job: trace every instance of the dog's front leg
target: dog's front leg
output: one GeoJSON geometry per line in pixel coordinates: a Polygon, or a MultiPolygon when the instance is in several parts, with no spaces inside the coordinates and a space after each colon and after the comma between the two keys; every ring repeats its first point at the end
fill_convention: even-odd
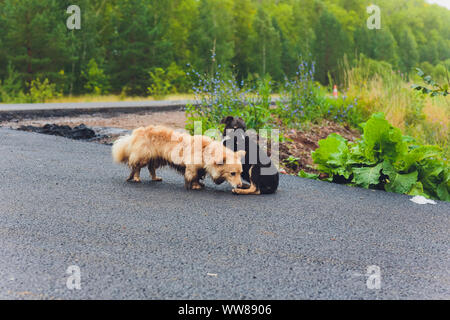
{"type": "Polygon", "coordinates": [[[260,194],[260,190],[256,187],[257,186],[253,184],[252,183],[248,189],[244,189],[236,188],[231,191],[235,194],[248,195],[258,195],[260,194]]]}
{"type": "Polygon", "coordinates": [[[246,183],[242,183],[242,186],[238,189],[248,189],[252,186],[251,185],[246,183]]]}
{"type": "Polygon", "coordinates": [[[185,185],[186,189],[191,190],[191,189],[198,190],[202,189],[203,188],[199,182],[198,173],[197,175],[198,169],[193,166],[186,166],[185,173],[184,178],[185,176],[185,185]]]}

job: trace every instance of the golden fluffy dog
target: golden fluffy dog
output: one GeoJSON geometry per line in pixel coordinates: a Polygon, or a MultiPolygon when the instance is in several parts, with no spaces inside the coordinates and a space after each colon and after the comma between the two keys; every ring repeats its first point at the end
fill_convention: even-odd
{"type": "Polygon", "coordinates": [[[216,184],[220,184],[226,181],[234,188],[238,188],[242,186],[241,176],[242,170],[241,158],[245,156],[245,151],[234,152],[224,147],[222,143],[205,136],[192,136],[186,133],[178,132],[164,126],[149,126],[135,129],[131,135],[121,137],[113,144],[112,155],[115,162],[128,164],[132,172],[126,181],[140,182],[140,170],[147,165],[152,180],[161,181],[162,179],[156,176],[155,170],[160,167],[168,165],[184,175],[185,179],[185,185],[187,189],[201,189],[205,186],[199,181],[208,173],[216,184]]]}

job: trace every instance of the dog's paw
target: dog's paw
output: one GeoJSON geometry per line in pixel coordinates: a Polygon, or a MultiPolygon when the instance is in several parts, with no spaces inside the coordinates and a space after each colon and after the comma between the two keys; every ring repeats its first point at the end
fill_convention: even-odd
{"type": "Polygon", "coordinates": [[[239,189],[237,188],[233,189],[232,188],[232,193],[238,195],[239,193],[239,189]]]}
{"type": "Polygon", "coordinates": [[[159,182],[163,180],[161,177],[156,177],[151,179],[153,180],[151,181],[155,181],[159,182]]]}
{"type": "Polygon", "coordinates": [[[192,190],[202,190],[204,187],[204,185],[199,183],[193,183],[191,187],[192,190]]]}

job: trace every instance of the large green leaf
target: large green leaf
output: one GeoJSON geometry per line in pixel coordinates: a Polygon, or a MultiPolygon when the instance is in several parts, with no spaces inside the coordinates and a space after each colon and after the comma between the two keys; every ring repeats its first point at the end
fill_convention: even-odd
{"type": "Polygon", "coordinates": [[[444,178],[442,182],[438,187],[436,192],[439,199],[445,201],[450,201],[450,170],[448,166],[445,169],[443,174],[444,178]]]}
{"type": "Polygon", "coordinates": [[[436,158],[438,159],[442,157],[442,149],[438,146],[433,146],[428,145],[424,146],[420,146],[410,151],[406,154],[404,156],[401,160],[401,164],[400,166],[402,171],[409,171],[412,165],[413,165],[428,158],[436,158]]]}
{"type": "MultiPolygon", "coordinates": [[[[418,167],[419,175],[419,181],[421,181],[424,187],[424,191],[429,194],[436,198],[439,198],[437,191],[439,187],[443,182],[447,180],[447,175],[448,169],[444,161],[438,159],[428,158],[422,161],[418,167]]],[[[441,188],[441,194],[443,191],[441,186],[441,188]]]]}
{"type": "Polygon", "coordinates": [[[407,151],[407,145],[403,138],[401,131],[397,128],[394,128],[384,117],[384,113],[375,113],[366,123],[364,127],[364,134],[363,136],[365,148],[365,154],[368,159],[375,160],[379,160],[390,159],[394,162],[407,151]]]}
{"type": "Polygon", "coordinates": [[[304,178],[317,180],[319,177],[319,175],[318,174],[314,174],[308,173],[303,170],[300,170],[298,174],[298,176],[304,178]]]}
{"type": "Polygon", "coordinates": [[[393,192],[397,193],[406,194],[410,192],[413,187],[416,183],[418,178],[418,172],[416,171],[409,173],[405,174],[401,174],[397,172],[389,160],[385,160],[382,165],[383,170],[383,174],[389,176],[388,182],[385,186],[385,190],[389,192],[393,192]]]}
{"type": "Polygon", "coordinates": [[[408,193],[409,195],[416,196],[423,196],[428,198],[429,196],[424,192],[422,183],[420,182],[416,182],[412,187],[408,193]]]}
{"type": "Polygon", "coordinates": [[[319,141],[319,148],[315,150],[312,154],[312,158],[317,167],[319,171],[332,175],[341,175],[348,179],[351,173],[347,169],[347,163],[349,152],[347,144],[347,140],[341,136],[336,133],[331,134],[325,139],[319,141]]]}
{"type": "Polygon", "coordinates": [[[364,164],[362,165],[372,166],[376,164],[376,162],[377,161],[368,159],[365,154],[365,146],[364,141],[361,140],[354,144],[350,145],[350,154],[349,158],[347,162],[347,165],[359,165],[364,164]]]}
{"type": "Polygon", "coordinates": [[[445,201],[450,201],[450,188],[449,181],[444,181],[438,186],[437,190],[437,194],[439,199],[445,201]]]}
{"type": "Polygon", "coordinates": [[[353,174],[354,174],[352,182],[356,184],[358,186],[360,186],[364,188],[368,188],[373,185],[377,185],[381,182],[379,181],[380,177],[380,172],[382,168],[382,163],[379,164],[373,167],[369,167],[353,168],[353,174]]]}

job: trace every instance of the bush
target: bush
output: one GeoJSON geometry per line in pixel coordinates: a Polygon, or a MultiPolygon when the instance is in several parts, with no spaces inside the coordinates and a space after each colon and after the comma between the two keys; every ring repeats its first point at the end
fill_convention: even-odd
{"type": "Polygon", "coordinates": [[[345,96],[337,99],[330,97],[327,91],[314,81],[314,74],[315,70],[314,63],[309,64],[303,61],[299,66],[294,79],[285,81],[284,87],[281,92],[281,97],[277,112],[278,116],[287,127],[299,127],[305,122],[319,122],[322,118],[341,123],[346,123],[357,128],[360,123],[368,118],[367,112],[358,107],[358,98],[351,99],[345,96]]]}
{"type": "Polygon", "coordinates": [[[162,68],[155,68],[149,72],[150,78],[150,85],[148,88],[148,93],[157,99],[161,99],[171,93],[184,92],[188,91],[189,81],[187,77],[185,72],[178,66],[174,62],[165,70],[162,68]]]}
{"type": "Polygon", "coordinates": [[[95,59],[91,59],[88,64],[86,72],[82,71],[82,76],[86,82],[84,86],[88,93],[91,93],[95,95],[107,94],[110,89],[109,81],[103,70],[99,67],[95,59]]]}
{"type": "Polygon", "coordinates": [[[285,79],[285,83],[280,93],[280,101],[277,109],[277,113],[283,124],[289,127],[298,127],[304,120],[314,121],[321,117],[324,108],[326,108],[325,98],[320,89],[321,88],[314,83],[314,76],[315,68],[314,63],[302,62],[299,66],[295,76],[293,80],[285,79]]]}
{"type": "MultiPolygon", "coordinates": [[[[364,116],[379,112],[383,112],[390,123],[396,127],[400,128],[404,134],[410,135],[426,144],[433,144],[437,143],[443,148],[448,150],[448,133],[436,138],[436,132],[447,132],[449,123],[448,116],[449,111],[447,98],[442,96],[432,98],[417,91],[410,90],[412,83],[407,82],[404,75],[397,71],[394,71],[386,65],[362,57],[357,63],[355,67],[345,66],[345,83],[348,97],[358,99],[358,108],[364,116]],[[379,73],[373,73],[376,68],[379,73]]],[[[419,81],[420,77],[416,76],[415,81],[419,81]]]]}
{"type": "Polygon", "coordinates": [[[148,86],[148,92],[149,94],[157,99],[160,99],[164,98],[168,93],[169,95],[171,85],[170,82],[166,76],[164,69],[160,68],[155,68],[154,70],[149,72],[150,77],[151,79],[151,83],[149,88],[148,86]]]}
{"type": "Polygon", "coordinates": [[[272,126],[272,117],[270,108],[272,91],[270,78],[259,80],[257,87],[252,89],[246,88],[243,81],[239,85],[233,76],[227,77],[222,75],[219,69],[212,78],[201,74],[193,70],[193,76],[197,78],[196,84],[193,88],[197,105],[187,105],[186,112],[188,121],[186,127],[189,131],[193,132],[195,121],[201,121],[203,131],[222,128],[220,121],[227,116],[237,116],[246,119],[247,127],[253,129],[258,130],[262,128],[268,128],[272,126]]]}
{"type": "Polygon", "coordinates": [[[52,99],[60,97],[62,94],[56,91],[56,84],[51,84],[47,78],[43,81],[42,83],[39,78],[31,81],[29,92],[26,96],[27,103],[43,103],[48,101],[52,99]]]}
{"type": "Polygon", "coordinates": [[[0,79],[0,102],[7,103],[14,103],[21,102],[25,99],[25,95],[22,90],[22,83],[19,75],[13,68],[10,63],[7,70],[7,76],[3,82],[0,79]]]}
{"type": "Polygon", "coordinates": [[[442,150],[438,146],[424,145],[418,145],[413,138],[403,135],[399,129],[394,127],[386,121],[383,113],[375,113],[364,125],[364,131],[362,139],[354,143],[349,142],[338,134],[331,134],[326,139],[319,141],[319,148],[311,154],[318,170],[328,176],[327,180],[365,188],[382,189],[391,192],[414,195],[422,195],[430,198],[450,201],[450,175],[448,161],[444,158],[442,150]]]}

